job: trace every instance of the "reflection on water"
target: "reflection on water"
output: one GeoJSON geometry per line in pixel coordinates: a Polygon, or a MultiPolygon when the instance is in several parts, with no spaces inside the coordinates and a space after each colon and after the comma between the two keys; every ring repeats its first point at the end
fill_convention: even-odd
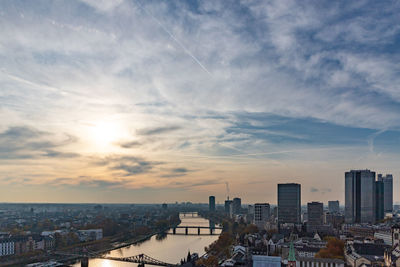
{"type": "MultiPolygon", "coordinates": [[[[144,242],[111,251],[108,255],[115,257],[123,257],[134,256],[143,253],[156,259],[170,263],[177,263],[188,254],[188,250],[192,253],[196,252],[201,256],[204,252],[204,248],[213,242],[218,238],[218,235],[197,235],[197,229],[188,229],[190,235],[184,235],[185,229],[177,229],[177,233],[182,233],[176,235],[168,234],[156,235],[145,241],[144,242]]],[[[178,226],[204,226],[215,227],[215,224],[203,218],[195,217],[181,215],[181,224],[178,226]]],[[[135,267],[136,264],[124,262],[113,261],[101,259],[91,259],[89,262],[89,267],[103,267],[108,266],[112,267],[123,266],[135,267]]],[[[210,231],[207,229],[202,229],[201,234],[206,233],[210,231]]],[[[214,233],[220,233],[220,230],[214,230],[214,233]]],[[[78,263],[72,266],[80,266],[80,263],[78,263]]]]}

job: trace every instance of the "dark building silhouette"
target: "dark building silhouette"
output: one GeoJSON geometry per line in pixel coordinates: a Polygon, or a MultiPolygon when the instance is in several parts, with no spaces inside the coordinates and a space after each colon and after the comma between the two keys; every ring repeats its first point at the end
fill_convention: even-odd
{"type": "Polygon", "coordinates": [[[214,212],[215,210],[215,196],[209,196],[209,210],[210,212],[214,212]]]}
{"type": "Polygon", "coordinates": [[[228,200],[230,199],[226,200],[225,201],[225,206],[224,204],[225,212],[226,213],[230,215],[232,214],[232,209],[233,211],[232,204],[232,200],[228,200]]]}
{"type": "Polygon", "coordinates": [[[234,214],[240,214],[241,212],[241,199],[239,198],[234,198],[232,203],[233,213],[234,214]]]}
{"type": "Polygon", "coordinates": [[[319,202],[311,202],[307,204],[307,212],[308,216],[307,227],[307,232],[314,232],[318,230],[319,226],[323,225],[323,203],[319,202]]]}
{"type": "Polygon", "coordinates": [[[376,200],[375,193],[376,195],[375,173],[368,170],[353,170],[345,173],[345,217],[346,223],[374,223],[376,218],[376,200]]]}
{"type": "Polygon", "coordinates": [[[376,202],[376,221],[379,221],[384,219],[385,210],[384,209],[384,182],[379,180],[375,182],[376,194],[375,192],[376,202]]]}
{"type": "Polygon", "coordinates": [[[278,224],[287,223],[292,223],[297,224],[301,223],[301,185],[296,183],[287,183],[285,184],[278,184],[278,224]]]}
{"type": "Polygon", "coordinates": [[[340,211],[339,201],[337,200],[335,201],[328,201],[328,206],[329,212],[334,213],[339,213],[340,211]]]}
{"type": "Polygon", "coordinates": [[[386,176],[381,175],[383,174],[378,174],[378,181],[382,181],[384,184],[384,211],[387,212],[392,212],[393,210],[393,177],[391,174],[387,174],[386,176]]]}

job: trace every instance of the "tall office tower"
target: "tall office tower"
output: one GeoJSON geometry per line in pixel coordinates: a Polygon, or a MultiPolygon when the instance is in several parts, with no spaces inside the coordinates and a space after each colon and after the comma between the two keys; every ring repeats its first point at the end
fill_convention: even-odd
{"type": "Polygon", "coordinates": [[[230,199],[226,200],[225,201],[225,206],[224,204],[225,212],[226,214],[231,215],[232,215],[232,200],[228,200],[230,199]]]}
{"type": "Polygon", "coordinates": [[[335,201],[328,201],[328,206],[329,212],[334,213],[339,213],[340,211],[339,205],[339,201],[337,200],[335,201]]]}
{"type": "Polygon", "coordinates": [[[393,210],[393,177],[391,174],[387,174],[386,176],[381,175],[383,174],[378,174],[378,181],[383,181],[384,185],[384,211],[387,212],[392,212],[393,210]]]}
{"type": "Polygon", "coordinates": [[[233,214],[240,214],[241,212],[241,199],[239,198],[234,198],[233,201],[233,214]]]}
{"type": "Polygon", "coordinates": [[[323,225],[323,203],[319,202],[311,202],[307,204],[308,221],[307,222],[307,232],[313,232],[317,231],[319,226],[323,225]]]}
{"type": "Polygon", "coordinates": [[[270,216],[270,205],[267,203],[256,203],[254,206],[254,222],[258,227],[261,230],[263,230],[266,222],[269,220],[270,216]]]}
{"type": "Polygon", "coordinates": [[[375,187],[376,191],[375,195],[376,201],[376,221],[379,221],[384,219],[384,182],[379,180],[375,182],[375,187]]]}
{"type": "Polygon", "coordinates": [[[209,210],[210,212],[214,212],[215,210],[215,196],[209,196],[209,210]]]}
{"type": "Polygon", "coordinates": [[[376,218],[376,199],[375,195],[376,191],[375,186],[375,172],[371,172],[370,170],[352,170],[345,173],[345,219],[346,223],[374,223],[376,218]]]}
{"type": "Polygon", "coordinates": [[[297,224],[301,223],[301,185],[294,183],[287,183],[285,184],[278,184],[278,225],[285,223],[292,223],[297,224]]]}

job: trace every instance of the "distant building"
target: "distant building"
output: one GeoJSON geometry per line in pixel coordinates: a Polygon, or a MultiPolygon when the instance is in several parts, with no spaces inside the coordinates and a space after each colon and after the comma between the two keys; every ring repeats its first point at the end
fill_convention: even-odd
{"type": "Polygon", "coordinates": [[[162,209],[166,210],[168,207],[169,206],[165,203],[162,204],[162,209]]]}
{"type": "Polygon", "coordinates": [[[307,224],[307,232],[316,232],[319,226],[323,225],[323,203],[319,202],[311,202],[307,204],[308,221],[307,224]]]}
{"type": "Polygon", "coordinates": [[[387,174],[386,176],[381,175],[383,174],[378,174],[378,181],[382,181],[384,184],[384,211],[387,212],[392,212],[393,210],[393,177],[391,174],[387,174]]]}
{"type": "Polygon", "coordinates": [[[328,201],[328,208],[329,212],[334,213],[338,213],[340,212],[339,201],[337,200],[335,201],[328,201]]]}
{"type": "Polygon", "coordinates": [[[270,216],[270,205],[267,203],[256,203],[254,206],[254,222],[260,230],[263,230],[266,222],[267,222],[270,216]]]}
{"type": "Polygon", "coordinates": [[[290,223],[297,224],[301,223],[301,185],[294,183],[287,183],[285,184],[278,184],[278,225],[285,223],[290,223]]]}
{"type": "Polygon", "coordinates": [[[371,172],[370,170],[352,170],[345,173],[345,219],[347,223],[374,223],[376,218],[376,200],[375,195],[376,191],[375,186],[375,172],[371,172]]]}
{"type": "Polygon", "coordinates": [[[103,238],[103,230],[101,229],[89,229],[87,230],[78,230],[77,233],[80,241],[93,241],[98,240],[103,238]]]}
{"type": "Polygon", "coordinates": [[[225,212],[225,213],[231,216],[232,214],[233,207],[232,206],[232,202],[233,204],[232,200],[228,200],[230,199],[226,200],[225,201],[225,206],[224,204],[225,212]]]}
{"type": "Polygon", "coordinates": [[[379,180],[375,182],[375,190],[376,208],[375,206],[376,212],[376,221],[380,221],[384,219],[385,212],[384,209],[384,182],[380,180],[379,180]]]}
{"type": "Polygon", "coordinates": [[[209,196],[209,211],[211,212],[215,212],[215,196],[209,196]]]}
{"type": "Polygon", "coordinates": [[[0,257],[2,256],[6,256],[15,254],[15,245],[14,240],[10,239],[0,239],[0,257]]]}
{"type": "Polygon", "coordinates": [[[255,209],[254,205],[248,205],[247,210],[248,210],[247,215],[247,222],[250,223],[254,223],[254,219],[255,209]]]}
{"type": "Polygon", "coordinates": [[[232,210],[233,214],[235,214],[236,215],[241,213],[241,199],[239,198],[234,198],[232,203],[233,211],[232,210]]]}

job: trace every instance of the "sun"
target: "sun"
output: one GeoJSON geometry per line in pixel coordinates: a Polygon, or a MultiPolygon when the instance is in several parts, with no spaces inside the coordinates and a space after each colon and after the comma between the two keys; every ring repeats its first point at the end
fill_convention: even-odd
{"type": "Polygon", "coordinates": [[[89,131],[90,138],[93,143],[98,149],[103,150],[110,150],[115,144],[119,140],[123,137],[124,132],[120,124],[116,122],[112,121],[107,121],[98,121],[91,123],[90,132],[89,131]]]}

